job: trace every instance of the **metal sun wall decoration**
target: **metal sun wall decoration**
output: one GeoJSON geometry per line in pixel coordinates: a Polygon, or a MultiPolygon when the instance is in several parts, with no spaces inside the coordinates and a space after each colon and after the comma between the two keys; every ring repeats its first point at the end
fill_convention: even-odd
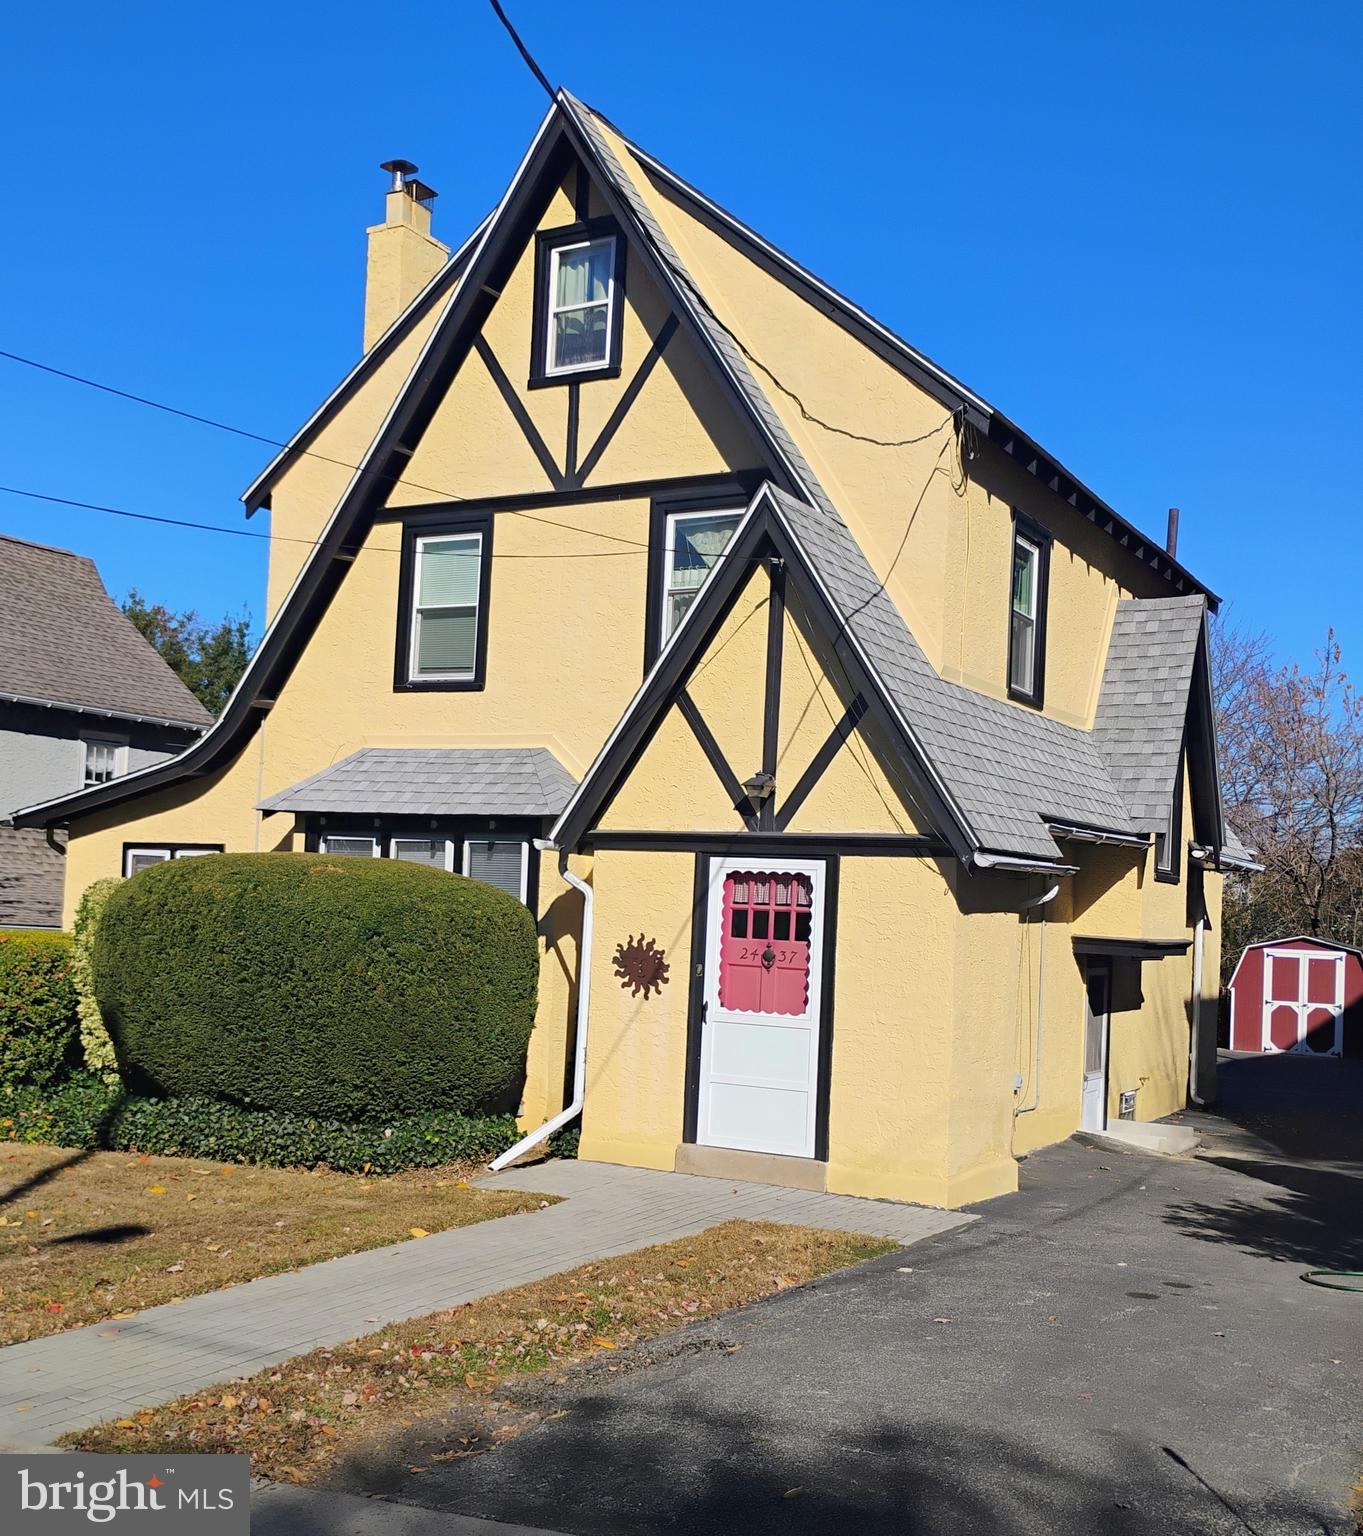
{"type": "Polygon", "coordinates": [[[658,948],[654,939],[644,937],[641,932],[638,938],[631,934],[627,941],[617,945],[613,962],[616,975],[620,978],[622,989],[632,989],[632,995],[648,997],[651,991],[659,992],[669,977],[669,967],[664,951],[658,948]]]}

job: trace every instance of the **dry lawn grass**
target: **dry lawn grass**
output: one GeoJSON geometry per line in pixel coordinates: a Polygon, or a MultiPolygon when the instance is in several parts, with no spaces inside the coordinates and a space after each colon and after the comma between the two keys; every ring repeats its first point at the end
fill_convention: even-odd
{"type": "Polygon", "coordinates": [[[538,1206],[543,1196],[467,1188],[468,1169],[430,1170],[382,1178],[209,1163],[198,1160],[10,1145],[0,1156],[0,1344],[17,1342],[112,1318],[252,1278],[538,1206]]]}
{"type": "MultiPolygon", "coordinates": [[[[289,1361],[244,1381],[222,1385],[66,1438],[63,1443],[90,1452],[249,1452],[254,1475],[298,1482],[320,1481],[339,1460],[357,1454],[372,1456],[376,1441],[400,1447],[411,1427],[438,1415],[457,1423],[476,1417],[519,1377],[583,1362],[765,1297],[822,1274],[892,1250],[896,1244],[875,1238],[766,1223],[730,1222],[702,1234],[580,1268],[289,1361]]],[[[467,1435],[439,1457],[445,1461],[488,1449],[495,1441],[467,1435]]]]}

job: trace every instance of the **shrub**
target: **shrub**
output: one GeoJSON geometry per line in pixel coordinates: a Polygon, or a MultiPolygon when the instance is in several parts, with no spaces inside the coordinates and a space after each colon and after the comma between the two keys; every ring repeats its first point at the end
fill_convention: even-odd
{"type": "Polygon", "coordinates": [[[217,855],[159,864],[124,882],[109,896],[95,937],[94,958],[98,1002],[131,1090],[181,1098],[207,1098],[327,1120],[364,1123],[440,1108],[475,1114],[509,1109],[519,1095],[536,998],[537,948],[533,921],[522,903],[486,884],[400,861],[269,853],[217,855]]]}
{"type": "Polygon", "coordinates": [[[93,882],[82,895],[73,924],[73,978],[78,995],[79,1031],[85,1066],[91,1071],[111,1076],[116,1075],[117,1066],[113,1045],[104,1024],[96,996],[93,967],[94,938],[101,915],[109,897],[122,883],[119,878],[110,876],[93,882]]]}
{"type": "Polygon", "coordinates": [[[518,1132],[512,1116],[469,1117],[450,1110],[434,1110],[381,1123],[348,1124],[281,1112],[254,1110],[204,1098],[162,1099],[132,1097],[97,1074],[80,1073],[53,1090],[19,1088],[0,1094],[0,1140],[233,1161],[258,1162],[279,1166],[328,1166],[342,1172],[388,1173],[467,1160],[489,1160],[515,1142],[518,1132]]]}
{"type": "Polygon", "coordinates": [[[66,1075],[78,1062],[77,997],[72,974],[72,941],[67,934],[43,931],[0,932],[0,1085],[51,1084],[66,1075]]]}

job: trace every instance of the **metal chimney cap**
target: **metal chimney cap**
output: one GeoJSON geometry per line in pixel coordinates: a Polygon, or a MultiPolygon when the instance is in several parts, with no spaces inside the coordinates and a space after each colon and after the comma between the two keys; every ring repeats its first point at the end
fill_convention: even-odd
{"type": "Polygon", "coordinates": [[[404,159],[391,159],[380,164],[380,169],[390,173],[392,177],[391,191],[399,191],[403,190],[405,178],[416,173],[419,168],[416,164],[404,159]]]}

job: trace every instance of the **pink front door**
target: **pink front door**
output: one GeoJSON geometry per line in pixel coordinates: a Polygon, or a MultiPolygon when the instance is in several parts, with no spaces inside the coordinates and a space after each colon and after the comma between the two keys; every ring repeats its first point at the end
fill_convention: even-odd
{"type": "Polygon", "coordinates": [[[823,930],[824,866],[818,863],[798,865],[784,860],[746,861],[715,859],[710,869],[696,1139],[705,1144],[812,1158],[817,1108],[821,934],[823,930]]]}

